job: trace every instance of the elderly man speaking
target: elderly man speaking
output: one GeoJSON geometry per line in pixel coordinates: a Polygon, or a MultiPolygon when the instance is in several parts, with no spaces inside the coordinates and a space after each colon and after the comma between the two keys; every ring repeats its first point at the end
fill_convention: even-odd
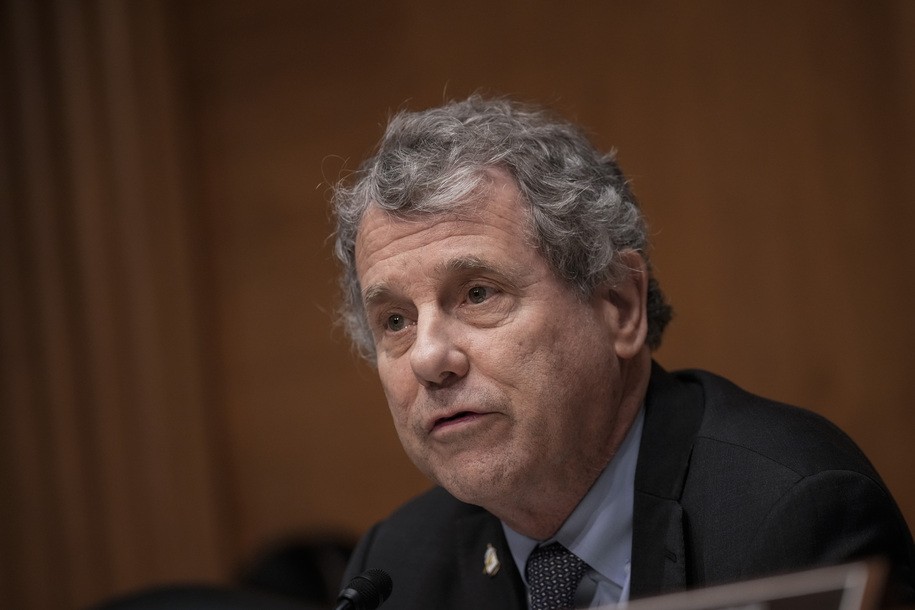
{"type": "Polygon", "coordinates": [[[891,564],[890,591],[893,602],[915,598],[915,561],[911,534],[883,482],[854,444],[831,424],[812,413],[755,396],[706,371],[666,372],[651,359],[672,313],[651,271],[644,218],[614,158],[596,150],[578,128],[535,107],[477,97],[421,112],[401,112],[391,119],[376,153],[335,190],[336,253],[342,263],[345,325],[362,354],[376,366],[405,453],[437,486],[404,506],[366,533],[351,559],[349,577],[371,567],[389,571],[396,585],[384,609],[556,609],[592,607],[672,591],[877,556],[891,564]]]}

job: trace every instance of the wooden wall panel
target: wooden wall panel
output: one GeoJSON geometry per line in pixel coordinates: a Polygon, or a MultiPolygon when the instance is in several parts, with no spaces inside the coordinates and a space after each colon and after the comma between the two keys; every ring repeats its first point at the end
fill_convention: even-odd
{"type": "Polygon", "coordinates": [[[908,475],[915,462],[905,440],[915,429],[903,388],[913,327],[903,314],[915,304],[906,271],[911,269],[912,190],[904,177],[912,160],[910,56],[902,51],[912,35],[911,11],[901,3],[663,3],[582,3],[571,9],[546,3],[476,2],[436,6],[407,2],[352,7],[276,2],[266,5],[202,3],[183,15],[187,92],[192,102],[217,285],[227,412],[233,432],[243,548],[285,527],[310,528],[330,524],[359,530],[425,484],[402,459],[371,372],[353,365],[341,335],[330,327],[333,292],[325,187],[370,150],[390,109],[426,106],[479,89],[550,103],[588,126],[602,145],[616,147],[642,198],[654,231],[657,270],[679,312],[659,360],[672,367],[705,366],[729,376],[754,391],[819,410],[850,431],[882,470],[911,520],[915,514],[915,491],[908,475]]]}
{"type": "Polygon", "coordinates": [[[0,288],[0,465],[2,497],[0,608],[76,608],[112,594],[160,581],[221,578],[226,574],[220,478],[214,467],[216,433],[209,408],[194,284],[195,256],[184,186],[160,2],[77,3],[12,1],[2,3],[2,177],[0,288]]]}
{"type": "Polygon", "coordinates": [[[357,361],[333,320],[336,292],[327,187],[371,150],[391,109],[422,108],[478,90],[544,102],[589,127],[599,145],[617,148],[653,227],[656,271],[678,311],[658,360],[670,367],[700,366],[720,372],[756,392],[812,408],[835,420],[866,449],[915,525],[915,453],[910,448],[915,419],[906,390],[914,341],[915,188],[908,179],[915,153],[915,9],[906,0],[866,3],[851,0],[666,2],[590,1],[571,4],[505,1],[351,3],[221,0],[68,3],[3,0],[0,9],[2,144],[0,148],[0,477],[0,546],[0,603],[14,607],[59,608],[133,586],[175,578],[229,579],[238,563],[269,541],[295,531],[360,531],[426,485],[399,449],[374,372],[357,361]],[[54,578],[66,584],[55,591],[43,585],[54,578]]]}

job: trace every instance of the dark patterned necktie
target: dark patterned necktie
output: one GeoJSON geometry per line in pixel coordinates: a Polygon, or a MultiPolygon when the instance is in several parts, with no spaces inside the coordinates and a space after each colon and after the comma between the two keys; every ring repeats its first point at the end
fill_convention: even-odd
{"type": "Polygon", "coordinates": [[[526,572],[530,595],[530,610],[571,610],[574,606],[575,593],[582,578],[589,568],[587,564],[557,542],[545,546],[536,548],[528,558],[526,572]]]}

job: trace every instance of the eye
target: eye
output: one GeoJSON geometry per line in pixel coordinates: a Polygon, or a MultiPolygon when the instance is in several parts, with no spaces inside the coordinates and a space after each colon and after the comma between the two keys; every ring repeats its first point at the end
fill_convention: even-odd
{"type": "Polygon", "coordinates": [[[482,303],[484,301],[490,296],[490,289],[484,286],[474,286],[468,290],[467,297],[470,302],[476,304],[482,303]]]}
{"type": "Polygon", "coordinates": [[[406,327],[406,320],[404,316],[400,314],[392,314],[388,316],[385,325],[386,329],[392,331],[399,331],[406,327]]]}

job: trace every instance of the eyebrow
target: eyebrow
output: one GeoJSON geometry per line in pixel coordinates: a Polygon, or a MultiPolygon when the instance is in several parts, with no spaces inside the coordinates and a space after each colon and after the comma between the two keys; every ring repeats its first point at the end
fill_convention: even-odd
{"type": "Polygon", "coordinates": [[[367,309],[374,303],[391,299],[395,293],[393,289],[391,289],[387,283],[382,282],[370,286],[363,290],[362,295],[362,299],[364,308],[367,309]]]}
{"type": "Polygon", "coordinates": [[[496,274],[503,277],[517,273],[519,270],[511,266],[507,270],[503,270],[504,266],[497,267],[483,259],[473,255],[455,257],[436,266],[435,273],[441,276],[464,272],[487,272],[496,274]]]}
{"type": "MultiPolygon", "coordinates": [[[[499,280],[511,287],[516,285],[515,281],[510,278],[517,278],[524,271],[521,267],[513,264],[496,266],[479,257],[472,255],[454,257],[437,265],[433,270],[433,275],[440,277],[469,272],[480,272],[487,273],[497,276],[499,280]]],[[[363,304],[367,308],[374,303],[396,298],[397,292],[393,287],[386,282],[379,282],[365,288],[362,293],[363,304]]]]}

